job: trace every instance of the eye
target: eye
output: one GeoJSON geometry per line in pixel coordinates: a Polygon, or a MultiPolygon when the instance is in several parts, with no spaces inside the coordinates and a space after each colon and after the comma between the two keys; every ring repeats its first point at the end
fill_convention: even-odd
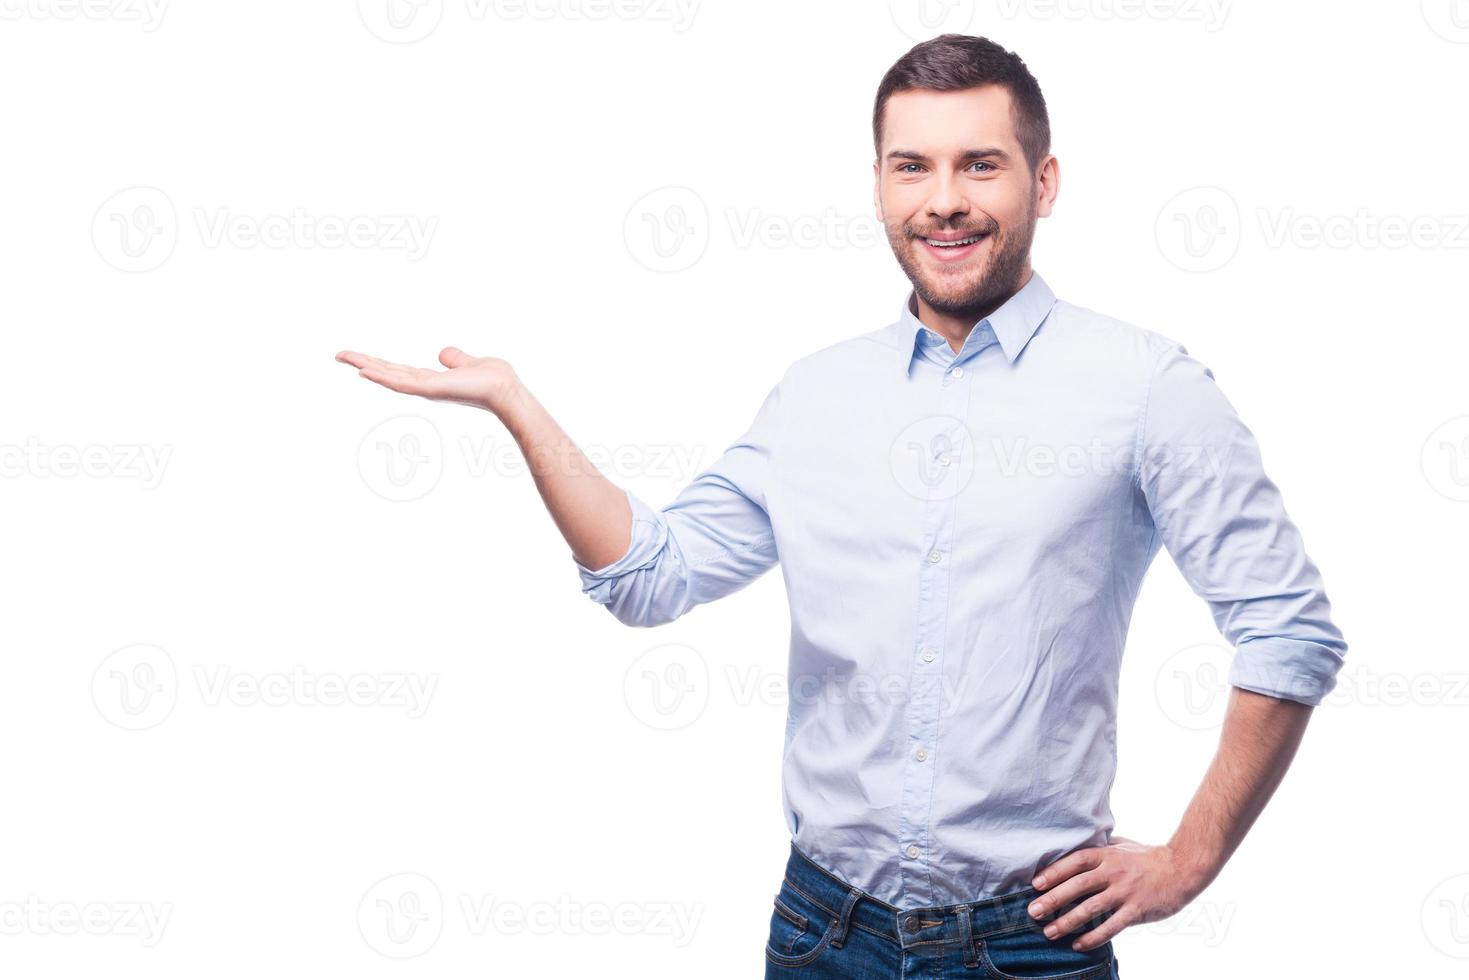
{"type": "MultiPolygon", "coordinates": [[[[992,164],[984,161],[977,161],[971,166],[984,167],[988,170],[993,170],[995,169],[992,164]]],[[[988,171],[980,171],[984,173],[988,171]]]]}
{"type": "Polygon", "coordinates": [[[911,163],[902,164],[898,169],[898,173],[911,173],[916,172],[908,170],[910,167],[922,169],[919,164],[909,162],[911,163]]]}

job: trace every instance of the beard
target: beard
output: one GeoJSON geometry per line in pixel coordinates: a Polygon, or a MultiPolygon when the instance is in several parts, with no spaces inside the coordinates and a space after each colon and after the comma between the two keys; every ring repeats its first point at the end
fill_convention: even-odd
{"type": "Polygon", "coordinates": [[[1036,224],[1036,216],[1032,207],[1019,227],[1008,233],[988,215],[980,214],[978,222],[959,221],[934,227],[917,227],[909,223],[886,229],[889,242],[900,265],[918,297],[932,309],[945,315],[977,322],[992,313],[1021,287],[1036,224]],[[931,273],[914,253],[915,248],[927,248],[920,239],[939,232],[960,232],[966,237],[977,234],[987,234],[988,257],[980,257],[982,265],[972,260],[964,263],[965,271],[931,273]]]}

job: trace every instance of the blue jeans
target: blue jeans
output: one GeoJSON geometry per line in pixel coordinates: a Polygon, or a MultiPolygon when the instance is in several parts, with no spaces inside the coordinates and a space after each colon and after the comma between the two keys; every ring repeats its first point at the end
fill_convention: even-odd
{"type": "Polygon", "coordinates": [[[1041,930],[1055,915],[1036,921],[1026,908],[1039,893],[1031,888],[984,901],[943,907],[901,910],[863,892],[815,863],[792,844],[784,878],[775,899],[766,951],[766,980],[837,978],[841,980],[909,980],[1045,978],[1052,980],[1120,980],[1112,942],[1078,953],[1069,944],[1105,919],[1105,915],[1055,940],[1046,939],[1041,930]]]}

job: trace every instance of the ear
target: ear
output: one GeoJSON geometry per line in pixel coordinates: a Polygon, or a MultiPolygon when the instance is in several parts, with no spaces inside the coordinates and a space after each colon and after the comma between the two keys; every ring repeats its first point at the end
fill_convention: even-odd
{"type": "Polygon", "coordinates": [[[1036,209],[1038,217],[1048,217],[1052,213],[1055,200],[1059,192],[1060,175],[1058,159],[1053,155],[1048,155],[1039,168],[1035,179],[1036,209]]]}
{"type": "Polygon", "coordinates": [[[873,199],[876,216],[880,222],[885,222],[882,206],[881,195],[881,183],[879,165],[879,161],[874,160],[873,167],[874,186],[873,199]]]}

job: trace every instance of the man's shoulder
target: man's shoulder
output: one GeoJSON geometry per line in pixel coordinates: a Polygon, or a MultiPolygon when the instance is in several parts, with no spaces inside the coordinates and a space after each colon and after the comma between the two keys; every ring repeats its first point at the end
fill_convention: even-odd
{"type": "Polygon", "coordinates": [[[1074,349],[1091,356],[1099,356],[1111,361],[1132,357],[1136,357],[1151,363],[1162,351],[1182,346],[1177,340],[1159,331],[1058,298],[1037,336],[1049,336],[1049,343],[1074,349]]]}
{"type": "Polygon", "coordinates": [[[884,326],[846,337],[800,355],[789,363],[782,378],[782,384],[798,384],[804,381],[820,383],[829,381],[835,375],[843,375],[858,371],[863,367],[885,363],[895,363],[900,353],[894,334],[897,324],[890,323],[884,326]]]}

